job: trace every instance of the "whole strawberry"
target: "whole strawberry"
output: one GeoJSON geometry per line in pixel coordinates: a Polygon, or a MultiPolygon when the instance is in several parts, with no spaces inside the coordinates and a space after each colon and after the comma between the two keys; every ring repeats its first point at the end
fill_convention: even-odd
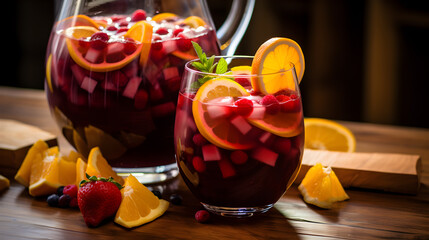
{"type": "Polygon", "coordinates": [[[113,180],[113,178],[105,179],[107,178],[98,178],[95,176],[90,177],[87,173],[88,180],[81,180],[80,186],[77,197],[78,201],[78,205],[81,212],[83,216],[84,220],[88,227],[95,227],[99,225],[105,219],[113,217],[117,211],[120,205],[122,199],[120,191],[122,187],[121,185],[113,180]]]}

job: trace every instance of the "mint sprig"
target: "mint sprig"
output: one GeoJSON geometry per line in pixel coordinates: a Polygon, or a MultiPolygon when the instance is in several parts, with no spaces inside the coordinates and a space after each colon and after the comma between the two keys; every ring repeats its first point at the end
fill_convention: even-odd
{"type": "MultiPolygon", "coordinates": [[[[193,41],[192,40],[192,44],[197,55],[200,61],[196,61],[192,62],[192,66],[198,70],[202,72],[209,73],[223,74],[227,71],[228,67],[228,65],[225,59],[224,58],[220,58],[218,62],[214,64],[215,56],[216,55],[212,55],[209,59],[206,55],[199,44],[193,41]]],[[[208,75],[203,76],[193,83],[192,82],[191,88],[193,88],[197,89],[206,82],[215,77],[208,75]]]]}

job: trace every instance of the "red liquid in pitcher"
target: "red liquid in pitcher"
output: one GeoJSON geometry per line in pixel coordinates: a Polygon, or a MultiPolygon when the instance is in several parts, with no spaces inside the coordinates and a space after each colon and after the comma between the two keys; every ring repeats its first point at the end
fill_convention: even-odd
{"type": "MultiPolygon", "coordinates": [[[[124,37],[129,29],[136,23],[132,16],[121,16],[99,17],[92,19],[99,24],[97,36],[76,39],[70,37],[68,28],[56,29],[51,38],[48,53],[46,90],[50,107],[66,139],[81,153],[86,156],[92,147],[99,146],[102,153],[113,167],[131,168],[156,166],[174,163],[173,130],[177,98],[185,62],[196,57],[190,41],[196,41],[208,54],[220,54],[214,30],[207,26],[192,26],[185,24],[182,18],[168,19],[156,22],[144,17],[153,27],[153,35],[150,43],[143,43],[124,37]],[[143,67],[139,55],[143,44],[150,44],[150,52],[143,67]],[[100,68],[88,69],[84,62],[102,66],[100,68]],[[74,44],[67,44],[68,40],[74,44]],[[127,63],[121,65],[117,62],[127,63]]],[[[86,27],[74,33],[81,31],[85,34],[86,27]]]]}

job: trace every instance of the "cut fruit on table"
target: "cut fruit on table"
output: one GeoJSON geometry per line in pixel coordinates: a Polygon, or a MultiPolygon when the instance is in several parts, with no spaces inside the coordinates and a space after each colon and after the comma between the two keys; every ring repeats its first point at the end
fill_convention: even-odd
{"type": "Polygon", "coordinates": [[[152,221],[164,214],[164,212],[168,209],[169,203],[168,201],[161,199],[161,200],[142,184],[132,175],[130,175],[125,179],[125,183],[122,189],[121,188],[122,201],[116,214],[114,221],[116,223],[127,228],[133,228],[152,221]]]}
{"type": "MultiPolygon", "coordinates": [[[[208,81],[200,87],[195,96],[192,107],[193,116],[198,129],[203,136],[212,143],[217,146],[226,149],[247,149],[253,146],[253,143],[237,131],[240,131],[226,118],[218,118],[214,121],[207,112],[207,104],[203,104],[220,98],[231,97],[231,98],[236,97],[248,96],[250,95],[244,87],[232,80],[224,78],[216,78],[208,81]],[[243,136],[241,138],[236,136],[243,136]]],[[[244,118],[241,117],[236,119],[239,120],[244,118]]]]}
{"type": "Polygon", "coordinates": [[[28,187],[30,182],[31,169],[32,167],[33,162],[38,162],[43,160],[43,155],[45,151],[49,148],[47,143],[41,140],[36,141],[33,145],[28,151],[22,163],[15,176],[15,180],[26,187],[28,187]]]}
{"type": "Polygon", "coordinates": [[[295,86],[293,73],[286,70],[290,69],[294,64],[299,84],[303,76],[305,65],[304,57],[300,46],[293,40],[286,38],[271,38],[260,46],[255,55],[252,64],[252,74],[269,74],[262,77],[252,77],[252,86],[255,91],[265,94],[274,94],[281,90],[286,89],[295,90],[295,86]],[[274,74],[270,75],[270,73],[277,73],[283,71],[285,71],[284,75],[274,74]],[[282,80],[278,80],[281,76],[282,80]]]}
{"type": "Polygon", "coordinates": [[[353,134],[349,129],[342,125],[334,121],[325,119],[317,118],[304,118],[305,132],[305,148],[321,150],[325,150],[345,152],[355,152],[356,142],[355,138],[353,134]]]}
{"type": "Polygon", "coordinates": [[[0,192],[8,188],[9,188],[10,184],[9,178],[8,180],[6,177],[5,177],[1,175],[0,176],[0,192]]]}
{"type": "Polygon", "coordinates": [[[124,183],[124,179],[116,174],[116,173],[111,167],[101,153],[99,147],[95,147],[91,149],[91,150],[88,157],[88,161],[87,166],[86,173],[91,176],[103,177],[107,178],[111,177],[120,184],[123,185],[124,183]]]}
{"type": "Polygon", "coordinates": [[[349,199],[349,197],[344,190],[340,182],[334,172],[330,167],[323,167],[321,163],[317,163],[317,164],[310,168],[306,174],[304,178],[298,188],[301,193],[303,197],[305,202],[309,204],[315,205],[321,208],[329,209],[333,207],[335,202],[343,201],[349,199]]]}

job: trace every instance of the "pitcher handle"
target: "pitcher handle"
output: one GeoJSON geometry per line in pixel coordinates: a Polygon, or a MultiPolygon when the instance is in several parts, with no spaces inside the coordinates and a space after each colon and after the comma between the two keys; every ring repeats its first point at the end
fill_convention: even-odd
{"type": "Polygon", "coordinates": [[[255,3],[255,0],[233,0],[232,6],[230,11],[225,21],[222,25],[217,32],[217,36],[220,42],[222,55],[226,55],[230,56],[234,54],[249,24],[253,11],[255,3]]]}

